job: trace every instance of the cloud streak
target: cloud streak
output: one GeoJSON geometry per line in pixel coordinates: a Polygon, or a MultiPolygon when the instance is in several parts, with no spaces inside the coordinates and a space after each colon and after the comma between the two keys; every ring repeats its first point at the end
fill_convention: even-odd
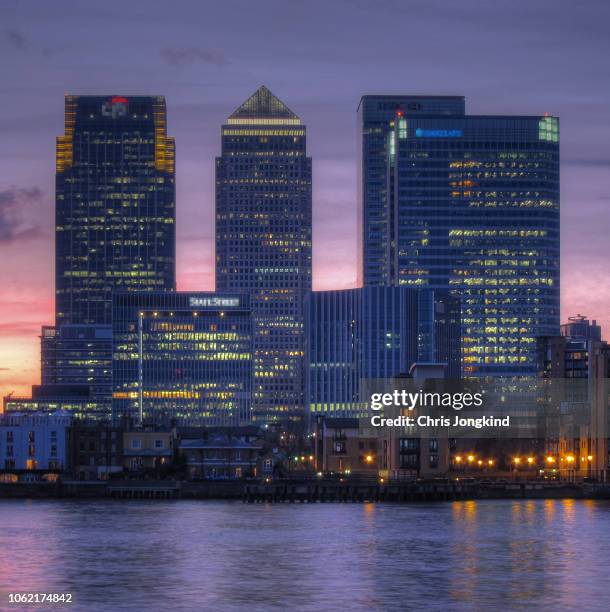
{"type": "Polygon", "coordinates": [[[12,28],[4,31],[5,38],[11,46],[15,49],[21,50],[25,50],[29,46],[28,41],[24,34],[19,30],[12,28]]]}
{"type": "Polygon", "coordinates": [[[7,189],[0,191],[0,243],[10,242],[19,239],[25,239],[40,236],[40,231],[39,226],[24,221],[24,208],[41,202],[43,193],[38,187],[26,188],[19,188],[12,186],[7,189]]]}

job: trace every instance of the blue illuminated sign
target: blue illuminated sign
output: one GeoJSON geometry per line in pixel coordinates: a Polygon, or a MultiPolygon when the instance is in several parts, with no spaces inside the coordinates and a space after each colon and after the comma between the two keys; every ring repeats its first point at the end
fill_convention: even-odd
{"type": "Polygon", "coordinates": [[[427,129],[417,128],[415,131],[415,137],[438,138],[448,138],[463,137],[463,131],[458,129],[447,130],[443,129],[427,129]]]}

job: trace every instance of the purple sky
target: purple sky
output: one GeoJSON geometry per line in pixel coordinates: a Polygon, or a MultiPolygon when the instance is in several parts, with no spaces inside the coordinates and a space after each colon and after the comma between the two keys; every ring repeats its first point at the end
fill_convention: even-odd
{"type": "Polygon", "coordinates": [[[53,194],[55,137],[63,132],[63,94],[164,94],[168,101],[169,133],[177,138],[178,266],[179,289],[209,289],[213,287],[213,161],[220,144],[219,126],[225,118],[261,84],[265,84],[307,123],[309,153],[314,159],[314,287],[320,289],[355,285],[356,107],[362,93],[465,94],[469,114],[553,114],[561,117],[562,191],[562,271],[563,317],[580,312],[609,325],[610,276],[607,263],[610,228],[610,46],[610,3],[605,1],[534,0],[390,1],[230,1],[126,2],[28,1],[4,0],[0,6],[0,164],[0,392],[15,390],[22,394],[39,375],[38,338],[40,324],[53,321],[53,194]]]}

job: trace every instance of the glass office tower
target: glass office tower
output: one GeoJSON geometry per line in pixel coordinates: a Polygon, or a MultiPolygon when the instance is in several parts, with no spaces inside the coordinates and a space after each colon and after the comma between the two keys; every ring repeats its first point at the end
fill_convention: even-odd
{"type": "Polygon", "coordinates": [[[168,292],[125,292],[115,294],[113,300],[113,413],[116,418],[127,416],[149,423],[170,424],[173,420],[184,425],[238,425],[250,422],[252,371],[252,324],[248,297],[233,295],[218,296],[212,293],[168,292]]]}
{"type": "Polygon", "coordinates": [[[253,419],[259,422],[297,421],[302,419],[304,404],[304,300],[311,287],[312,181],[311,159],[306,154],[306,129],[299,117],[265,87],[261,87],[233,113],[222,127],[222,154],[216,161],[216,287],[218,292],[236,292],[249,294],[254,320],[254,360],[253,419]]]}
{"type": "Polygon", "coordinates": [[[465,111],[464,98],[460,96],[367,95],[362,97],[357,111],[358,125],[358,258],[358,286],[389,284],[386,267],[387,245],[386,148],[386,137],[389,123],[393,120],[398,109],[407,117],[428,116],[463,116],[465,111]]]}
{"type": "Polygon", "coordinates": [[[165,99],[160,96],[69,96],[65,97],[65,134],[57,138],[56,165],[56,324],[111,324],[111,293],[116,290],[173,290],[175,286],[175,202],[174,139],[167,136],[165,99]]]}
{"type": "Polygon", "coordinates": [[[90,390],[90,396],[110,413],[110,401],[112,389],[112,329],[110,325],[75,325],[67,324],[59,327],[43,326],[41,337],[41,382],[43,386],[51,385],[76,386],[86,385],[90,390]]]}
{"type": "Polygon", "coordinates": [[[559,329],[559,123],[556,117],[458,116],[410,115],[399,108],[388,126],[386,153],[386,186],[387,202],[385,275],[393,285],[449,291],[461,297],[463,373],[467,376],[520,376],[536,374],[536,340],[537,336],[556,335],[559,329]]]}
{"type": "Polygon", "coordinates": [[[445,377],[460,378],[460,300],[442,291],[417,290],[405,287],[372,286],[357,289],[312,292],[307,301],[308,338],[307,343],[307,401],[310,414],[325,414],[331,416],[364,416],[368,410],[368,397],[363,396],[366,380],[387,379],[408,375],[414,363],[445,364],[445,377]]]}

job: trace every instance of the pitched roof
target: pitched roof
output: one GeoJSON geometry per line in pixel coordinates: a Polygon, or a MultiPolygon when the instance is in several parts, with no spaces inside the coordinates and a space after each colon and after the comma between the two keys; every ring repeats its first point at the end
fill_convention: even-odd
{"type": "Polygon", "coordinates": [[[299,117],[292,111],[265,86],[263,85],[233,112],[229,118],[229,123],[237,123],[241,120],[256,119],[273,119],[275,124],[279,120],[288,120],[285,122],[293,124],[300,123],[299,117]]]}

